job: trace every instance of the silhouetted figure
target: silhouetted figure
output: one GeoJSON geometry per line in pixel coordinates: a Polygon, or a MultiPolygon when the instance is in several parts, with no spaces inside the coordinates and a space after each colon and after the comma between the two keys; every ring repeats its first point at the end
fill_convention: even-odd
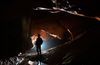
{"type": "Polygon", "coordinates": [[[35,44],[36,46],[36,50],[39,56],[40,54],[41,56],[41,46],[43,42],[42,37],[41,39],[40,34],[38,34],[38,37],[35,44]]]}

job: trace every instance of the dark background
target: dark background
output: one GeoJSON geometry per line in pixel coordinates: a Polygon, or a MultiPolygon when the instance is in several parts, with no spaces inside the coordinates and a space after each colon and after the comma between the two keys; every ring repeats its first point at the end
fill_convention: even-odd
{"type": "MultiPolygon", "coordinates": [[[[4,0],[0,0],[0,59],[5,59],[5,58],[17,55],[21,50],[22,52],[22,47],[24,43],[23,44],[22,31],[22,17],[26,16],[26,18],[29,17],[31,17],[32,13],[32,7],[42,6],[47,7],[52,7],[51,3],[52,5],[51,1],[47,0],[26,0],[28,1],[22,0],[8,0],[10,1],[4,0]]],[[[69,0],[70,3],[78,5],[84,9],[84,13],[85,12],[90,15],[93,16],[98,16],[100,15],[99,8],[100,10],[99,5],[100,5],[98,0],[69,0]]]]}

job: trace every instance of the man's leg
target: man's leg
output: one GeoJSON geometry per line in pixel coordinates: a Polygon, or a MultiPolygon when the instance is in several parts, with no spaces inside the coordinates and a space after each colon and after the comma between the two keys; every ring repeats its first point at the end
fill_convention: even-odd
{"type": "Polygon", "coordinates": [[[40,47],[40,55],[41,53],[41,45],[40,47]]]}
{"type": "Polygon", "coordinates": [[[41,46],[39,46],[39,50],[38,48],[39,51],[40,56],[41,54],[41,46]]]}
{"type": "Polygon", "coordinates": [[[39,55],[39,50],[38,46],[36,46],[36,50],[38,55],[39,55]]]}

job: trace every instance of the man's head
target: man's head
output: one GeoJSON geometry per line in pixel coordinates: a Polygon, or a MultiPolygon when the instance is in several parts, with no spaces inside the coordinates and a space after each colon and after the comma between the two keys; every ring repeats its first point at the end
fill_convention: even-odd
{"type": "Polygon", "coordinates": [[[38,37],[40,37],[40,34],[38,34],[38,37]]]}

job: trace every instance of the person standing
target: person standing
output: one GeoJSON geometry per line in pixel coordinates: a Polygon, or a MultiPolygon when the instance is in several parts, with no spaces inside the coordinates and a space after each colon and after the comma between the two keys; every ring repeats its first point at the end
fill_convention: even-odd
{"type": "Polygon", "coordinates": [[[38,37],[35,44],[37,53],[39,55],[41,55],[41,46],[43,42],[42,37],[41,39],[40,34],[38,34],[38,37]]]}

